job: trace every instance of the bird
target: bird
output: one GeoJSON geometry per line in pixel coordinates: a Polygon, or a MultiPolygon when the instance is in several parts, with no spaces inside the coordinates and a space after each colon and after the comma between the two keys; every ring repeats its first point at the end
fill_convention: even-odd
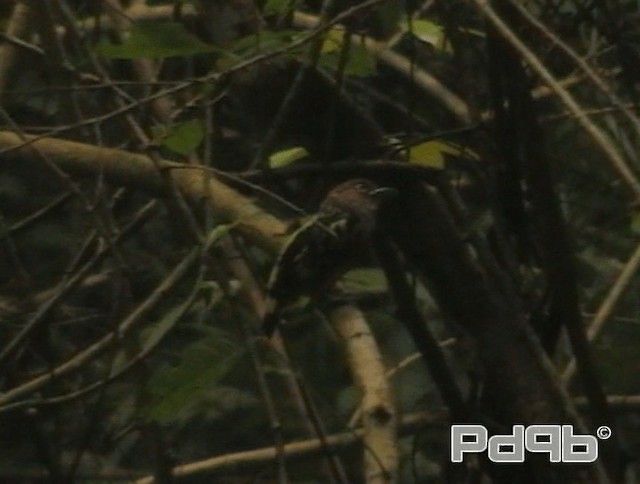
{"type": "Polygon", "coordinates": [[[368,249],[368,242],[376,226],[378,210],[382,202],[397,192],[394,188],[380,186],[369,179],[352,179],[339,184],[330,191],[320,205],[317,213],[299,227],[290,237],[280,252],[271,271],[267,286],[267,296],[266,309],[262,324],[263,335],[271,337],[280,322],[282,311],[304,297],[315,300],[331,288],[344,273],[357,265],[358,256],[368,249]]]}

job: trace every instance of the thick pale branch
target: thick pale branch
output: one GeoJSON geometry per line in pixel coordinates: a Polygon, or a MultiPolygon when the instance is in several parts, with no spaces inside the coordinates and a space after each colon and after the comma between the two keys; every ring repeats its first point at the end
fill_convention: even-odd
{"type": "Polygon", "coordinates": [[[100,147],[84,143],[52,138],[22,137],[15,133],[7,131],[0,131],[0,152],[2,156],[2,163],[27,162],[44,157],[72,176],[94,177],[103,176],[110,183],[162,196],[168,194],[165,175],[172,180],[187,199],[193,203],[206,203],[213,216],[223,222],[235,222],[242,233],[254,242],[269,251],[277,251],[285,239],[286,223],[264,211],[251,200],[222,182],[214,171],[206,168],[163,160],[157,166],[145,155],[117,149],[100,147]]]}
{"type": "Polygon", "coordinates": [[[349,364],[355,383],[362,395],[362,422],[364,431],[363,440],[365,447],[365,474],[367,483],[381,483],[394,482],[397,477],[399,462],[399,452],[396,431],[396,412],[392,401],[391,392],[380,352],[362,312],[354,306],[344,305],[334,310],[331,315],[331,322],[343,341],[345,341],[349,364]]]}

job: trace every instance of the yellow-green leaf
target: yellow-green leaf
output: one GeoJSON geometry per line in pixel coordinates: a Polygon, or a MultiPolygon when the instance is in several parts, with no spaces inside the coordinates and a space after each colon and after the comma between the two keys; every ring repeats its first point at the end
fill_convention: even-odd
{"type": "Polygon", "coordinates": [[[347,292],[365,292],[370,293],[383,292],[388,289],[386,278],[383,271],[379,269],[367,268],[360,269],[355,269],[348,272],[342,277],[339,283],[341,289],[345,290],[347,292]]]}
{"type": "Polygon", "coordinates": [[[409,162],[442,170],[445,166],[445,155],[462,156],[478,159],[478,155],[470,149],[450,142],[439,140],[433,140],[409,147],[409,162]]]}
{"type": "Polygon", "coordinates": [[[410,21],[404,21],[402,24],[403,31],[410,33],[418,39],[433,46],[436,49],[448,52],[452,52],[451,44],[448,42],[445,35],[443,26],[428,20],[422,19],[417,19],[410,21]]]}
{"type": "Polygon", "coordinates": [[[279,151],[273,154],[269,158],[269,168],[280,168],[289,165],[293,163],[309,156],[309,154],[304,147],[295,147],[279,151]]]}
{"type": "MultiPolygon", "coordinates": [[[[332,70],[336,70],[343,54],[345,35],[345,29],[341,27],[333,27],[326,35],[321,50],[321,56],[318,63],[320,67],[332,70]]],[[[367,76],[375,73],[375,60],[371,52],[368,51],[365,46],[357,43],[352,43],[348,48],[348,56],[344,71],[347,76],[367,76]]]]}
{"type": "Polygon", "coordinates": [[[205,128],[202,122],[198,120],[192,120],[172,126],[162,141],[162,145],[175,152],[183,155],[187,155],[193,152],[201,143],[205,135],[205,128]]]}
{"type": "Polygon", "coordinates": [[[343,27],[334,27],[328,31],[326,35],[323,43],[321,49],[321,54],[326,54],[334,52],[340,51],[342,47],[344,38],[345,30],[343,27]]]}

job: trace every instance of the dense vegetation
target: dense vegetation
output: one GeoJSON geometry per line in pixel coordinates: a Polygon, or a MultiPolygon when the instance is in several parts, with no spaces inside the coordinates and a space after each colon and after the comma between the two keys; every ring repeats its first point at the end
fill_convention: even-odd
{"type": "Polygon", "coordinates": [[[368,1],[225,0],[157,1],[18,0],[0,5],[3,32],[0,59],[0,482],[481,482],[633,482],[640,453],[638,289],[640,214],[640,115],[637,110],[640,80],[640,7],[633,1],[540,0],[368,1]],[[367,178],[398,193],[381,211],[370,247],[330,292],[289,310],[277,336],[267,341],[260,333],[266,284],[276,257],[332,186],[351,178],[367,178]],[[610,426],[614,437],[600,441],[601,458],[589,466],[550,465],[545,455],[529,455],[524,465],[497,466],[477,457],[449,464],[449,427],[452,422],[480,422],[496,433],[509,433],[513,423],[572,423],[578,433],[594,434],[600,425],[610,426]]]}

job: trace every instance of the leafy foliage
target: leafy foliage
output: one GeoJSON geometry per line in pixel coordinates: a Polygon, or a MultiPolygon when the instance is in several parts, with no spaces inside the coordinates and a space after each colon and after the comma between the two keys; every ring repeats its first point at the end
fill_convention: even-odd
{"type": "Polygon", "coordinates": [[[166,133],[162,133],[163,129],[159,128],[155,130],[157,137],[161,138],[161,145],[176,153],[183,155],[187,155],[195,151],[202,142],[205,136],[205,131],[203,123],[197,120],[192,120],[172,126],[166,133]]]}
{"type": "Polygon", "coordinates": [[[155,372],[147,387],[150,397],[146,406],[141,412],[141,417],[146,420],[151,420],[166,424],[178,419],[184,419],[184,413],[201,399],[202,395],[206,393],[212,388],[219,385],[222,379],[229,375],[244,352],[231,342],[224,332],[211,328],[204,331],[203,338],[185,347],[177,365],[163,368],[155,372]]]}
{"type": "Polygon", "coordinates": [[[119,44],[103,41],[96,45],[96,52],[104,57],[112,59],[126,59],[163,58],[213,52],[214,48],[198,39],[187,31],[181,23],[173,22],[149,22],[136,24],[128,34],[123,42],[119,44]]]}
{"type": "MultiPolygon", "coordinates": [[[[483,392],[492,387],[545,397],[543,385],[510,381],[527,373],[512,362],[527,352],[496,353],[507,332],[479,339],[458,314],[479,315],[491,304],[516,307],[535,330],[557,321],[566,285],[554,283],[562,232],[570,234],[572,252],[561,262],[574,258],[580,316],[587,324],[602,318],[602,331],[591,344],[595,372],[607,395],[634,396],[639,391],[638,270],[632,266],[640,232],[639,196],[597,140],[627,163],[632,180],[639,172],[637,103],[639,6],[627,0],[606,7],[600,2],[441,2],[325,3],[282,0],[221,2],[154,0],[117,12],[103,2],[69,1],[54,9],[32,9],[24,26],[12,11],[24,2],[1,4],[0,16],[7,39],[0,52],[3,134],[55,138],[51,152],[37,144],[32,152],[3,145],[0,184],[0,482],[43,475],[55,482],[167,477],[169,468],[195,462],[222,482],[267,481],[330,482],[324,453],[308,451],[304,460],[274,458],[270,449],[316,437],[316,431],[355,435],[349,423],[366,411],[347,342],[326,323],[333,307],[345,302],[362,308],[386,366],[400,418],[418,411],[432,416],[451,403],[437,378],[439,372],[409,323],[420,317],[448,374],[476,415],[505,426],[511,408],[493,413],[483,392]],[[278,244],[305,225],[332,184],[361,176],[396,188],[397,196],[380,215],[380,243],[334,286],[310,296],[281,323],[287,352],[258,335],[264,290],[278,244]],[[156,171],[144,174],[135,162],[122,171],[79,150],[62,149],[55,137],[111,152],[112,147],[146,155],[156,171]],[[527,50],[499,35],[480,5],[490,5],[527,50]],[[454,247],[423,213],[442,213],[463,248],[454,247]],[[496,273],[502,275],[492,298],[482,301],[470,297],[496,273]],[[508,377],[489,382],[485,365],[495,360],[508,377]],[[552,230],[546,209],[556,204],[562,225],[552,230]],[[455,278],[462,262],[472,266],[469,279],[455,278]],[[183,193],[171,180],[179,178],[193,181],[183,193]],[[389,265],[384,246],[398,259],[389,265]],[[539,182],[546,166],[550,180],[539,182]]],[[[443,482],[457,471],[448,467],[445,415],[441,423],[410,427],[399,441],[398,482],[443,482]]],[[[363,481],[361,444],[335,448],[347,481],[363,481]]],[[[635,458],[638,411],[628,404],[612,408],[624,425],[626,460],[635,458]]],[[[575,354],[565,337],[557,336],[549,358],[561,374],[575,354]]],[[[585,388],[569,382],[571,396],[583,396],[585,388]]],[[[492,479],[476,468],[463,478],[492,479]]]]}

